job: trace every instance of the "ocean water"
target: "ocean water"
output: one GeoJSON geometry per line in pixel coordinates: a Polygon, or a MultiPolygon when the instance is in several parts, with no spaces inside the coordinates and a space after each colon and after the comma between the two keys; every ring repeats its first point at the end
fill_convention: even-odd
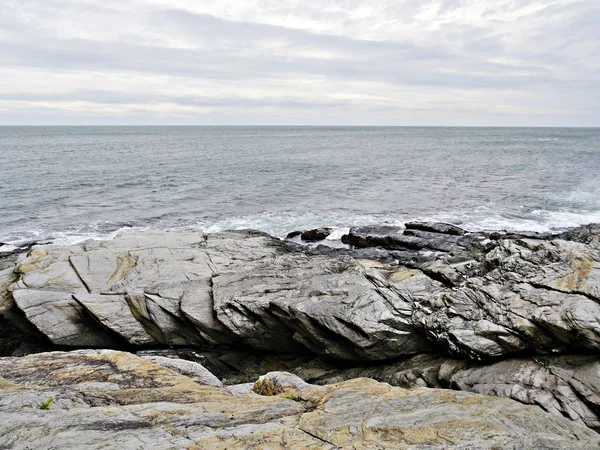
{"type": "Polygon", "coordinates": [[[0,127],[0,232],[1,252],[32,241],[72,243],[91,237],[109,238],[124,228],[157,229],[196,227],[209,231],[251,228],[282,236],[289,231],[319,226],[337,227],[336,238],[350,226],[372,224],[400,224],[414,219],[447,221],[469,229],[546,231],[600,221],[600,129],[518,128],[258,127],[0,127]]]}

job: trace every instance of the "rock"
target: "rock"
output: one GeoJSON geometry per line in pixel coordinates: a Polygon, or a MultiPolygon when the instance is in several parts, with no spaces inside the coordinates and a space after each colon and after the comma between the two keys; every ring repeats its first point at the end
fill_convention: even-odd
{"type": "Polygon", "coordinates": [[[339,248],[326,246],[321,244],[314,247],[309,247],[303,250],[305,254],[312,255],[323,255],[333,257],[350,256],[358,260],[368,260],[377,261],[386,264],[393,264],[395,265],[399,263],[398,258],[394,252],[379,248],[339,248]]]}
{"type": "MultiPolygon", "coordinates": [[[[600,252],[584,244],[556,239],[551,241],[507,240],[491,242],[483,253],[473,253],[468,250],[446,255],[431,263],[422,265],[419,269],[430,278],[440,282],[413,303],[412,323],[420,325],[428,336],[453,355],[474,359],[486,359],[519,352],[539,353],[566,352],[573,348],[598,350],[600,341],[600,294],[600,252]]],[[[394,284],[401,298],[407,301],[414,297],[414,288],[401,281],[394,284]]]]}
{"type": "MultiPolygon", "coordinates": [[[[524,358],[511,359],[485,365],[463,360],[449,359],[443,355],[419,354],[395,361],[373,364],[358,363],[346,364],[307,356],[301,357],[293,355],[249,355],[245,352],[193,352],[193,358],[214,369],[216,374],[225,381],[237,385],[226,387],[231,393],[247,393],[255,387],[253,383],[244,383],[249,380],[258,378],[268,370],[285,371],[313,384],[333,384],[357,378],[370,378],[396,386],[407,388],[423,387],[448,388],[508,398],[524,403],[537,405],[552,414],[569,418],[596,430],[600,430],[600,419],[597,414],[600,398],[600,355],[577,355],[539,356],[532,359],[524,358]]],[[[289,386],[286,378],[273,380],[278,386],[258,387],[255,391],[261,392],[269,389],[283,393],[289,386]]],[[[177,361],[175,353],[168,360],[177,361]]],[[[183,353],[179,352],[181,357],[191,357],[183,353]]]]}
{"type": "Polygon", "coordinates": [[[418,230],[427,232],[444,234],[460,236],[464,235],[468,232],[454,225],[445,223],[423,222],[409,222],[405,224],[406,230],[418,230]]]}
{"type": "Polygon", "coordinates": [[[17,260],[21,252],[19,251],[13,251],[9,252],[0,252],[0,272],[5,270],[14,268],[17,260]]]}
{"type": "Polygon", "coordinates": [[[143,359],[146,359],[160,366],[165,367],[186,376],[192,380],[203,385],[219,387],[223,387],[223,383],[219,379],[200,364],[194,362],[176,358],[170,358],[162,356],[142,356],[143,359]]]}
{"type": "Polygon", "coordinates": [[[423,337],[410,323],[411,307],[397,297],[377,271],[367,270],[350,257],[317,255],[309,257],[299,247],[257,232],[227,232],[205,235],[196,231],[124,233],[112,241],[94,242],[67,247],[46,246],[34,249],[17,266],[18,279],[10,287],[14,307],[24,313],[30,323],[55,345],[78,347],[94,347],[239,345],[272,352],[311,352],[341,359],[362,359],[377,360],[429,350],[430,346],[423,337]]]}
{"type": "Polygon", "coordinates": [[[297,367],[285,369],[312,383],[325,384],[335,383],[356,378],[367,377],[405,388],[423,387],[450,388],[458,390],[509,398],[527,404],[537,405],[552,414],[565,417],[583,424],[600,432],[600,418],[598,414],[600,403],[600,355],[577,355],[539,356],[532,359],[526,358],[511,359],[485,365],[478,364],[462,360],[448,359],[438,355],[421,354],[413,356],[399,361],[375,365],[366,365],[343,368],[338,365],[318,360],[306,362],[297,367]]]}
{"type": "Polygon", "coordinates": [[[311,386],[299,377],[290,373],[284,372],[273,372],[261,377],[254,383],[252,390],[257,394],[271,396],[291,391],[299,391],[310,388],[311,386]]]}
{"type": "Polygon", "coordinates": [[[176,448],[252,449],[267,448],[314,449],[357,448],[446,448],[450,449],[529,448],[585,449],[599,447],[600,436],[575,422],[548,414],[536,406],[526,406],[511,400],[470,393],[423,388],[408,390],[367,379],[357,379],[329,386],[313,386],[290,374],[271,372],[260,379],[260,385],[277,386],[283,393],[276,395],[259,395],[241,386],[234,388],[236,395],[221,387],[208,385],[179,372],[127,353],[88,350],[84,351],[43,353],[19,358],[0,358],[0,447],[17,449],[36,448],[94,448],[115,449],[145,447],[161,449],[176,448]]]}
{"type": "Polygon", "coordinates": [[[586,244],[596,248],[600,248],[600,224],[596,223],[586,225],[569,230],[558,235],[556,237],[560,239],[586,244]]]}
{"type": "Polygon", "coordinates": [[[39,349],[46,348],[43,338],[32,325],[15,306],[9,287],[18,279],[17,275],[12,268],[0,271],[0,356],[19,356],[39,349]]]}
{"type": "Polygon", "coordinates": [[[311,230],[299,231],[294,231],[289,233],[286,237],[287,239],[291,239],[295,238],[299,236],[301,240],[309,242],[314,242],[324,240],[331,234],[332,228],[316,228],[311,230]]]}
{"type": "Polygon", "coordinates": [[[309,230],[302,232],[300,236],[302,240],[307,241],[318,241],[326,239],[331,233],[331,228],[319,228],[315,229],[309,230]]]}
{"type": "Polygon", "coordinates": [[[458,367],[448,370],[441,369],[440,378],[455,389],[510,398],[528,404],[534,404],[555,415],[562,415],[596,430],[600,432],[600,418],[598,414],[600,403],[600,357],[596,355],[566,355],[539,357],[528,359],[523,358],[503,361],[488,366],[458,367]]]}
{"type": "Polygon", "coordinates": [[[0,271],[8,269],[13,269],[16,263],[20,256],[24,254],[33,247],[43,243],[35,242],[29,242],[11,250],[3,249],[1,248],[7,246],[10,244],[0,243],[0,249],[3,251],[0,251],[0,271]]]}
{"type": "MultiPolygon", "coordinates": [[[[555,239],[551,241],[527,238],[491,240],[487,243],[464,247],[456,240],[468,237],[445,225],[419,224],[410,229],[419,236],[398,235],[400,228],[366,228],[351,235],[363,238],[366,246],[382,240],[389,243],[408,238],[429,242],[411,250],[387,250],[387,254],[400,258],[381,265],[359,262],[340,253],[321,254],[304,252],[302,247],[255,232],[227,232],[205,235],[196,231],[124,233],[112,241],[96,242],[67,247],[36,247],[17,265],[11,286],[2,290],[3,304],[10,304],[55,345],[95,347],[243,345],[258,350],[281,353],[310,353],[351,361],[384,360],[429,351],[436,347],[455,357],[479,360],[526,352],[537,354],[600,349],[600,251],[584,242],[555,239]],[[430,248],[449,244],[455,250],[432,252],[430,248]]],[[[570,235],[591,242],[594,227],[570,235]]]]}
{"type": "Polygon", "coordinates": [[[354,246],[359,248],[374,247],[390,248],[395,238],[401,235],[404,229],[400,227],[388,226],[366,226],[360,227],[351,228],[348,235],[343,235],[341,239],[343,243],[354,246]]]}
{"type": "Polygon", "coordinates": [[[459,244],[460,236],[452,234],[444,234],[435,232],[423,231],[416,229],[405,229],[400,227],[380,226],[370,226],[366,227],[361,227],[351,228],[349,234],[342,236],[342,242],[358,248],[373,247],[381,247],[388,250],[415,251],[434,251],[447,252],[455,250],[460,250],[462,248],[459,244]]]}
{"type": "MultiPolygon", "coordinates": [[[[84,307],[74,299],[72,294],[67,292],[60,292],[32,289],[19,289],[12,292],[16,305],[25,315],[29,321],[55,345],[64,346],[89,347],[105,347],[118,346],[119,342],[104,329],[97,325],[84,307]]],[[[113,319],[120,322],[120,316],[113,319]]]]}
{"type": "Polygon", "coordinates": [[[240,231],[205,234],[195,231],[124,233],[112,241],[90,242],[67,247],[51,246],[36,247],[20,258],[16,266],[0,273],[0,351],[7,355],[60,346],[189,352],[194,362],[199,362],[228,383],[243,384],[274,368],[300,375],[310,382],[329,383],[362,376],[373,377],[402,387],[447,387],[484,392],[537,405],[597,428],[596,404],[595,399],[598,375],[594,364],[586,362],[585,380],[574,368],[580,362],[553,363],[575,381],[562,381],[535,362],[547,358],[574,358],[576,354],[600,355],[600,249],[594,225],[551,236],[474,233],[459,234],[429,223],[405,230],[397,228],[369,228],[352,234],[366,246],[382,242],[404,248],[397,250],[371,248],[321,250],[279,240],[260,232],[240,231]],[[495,386],[493,378],[509,368],[516,373],[506,386],[495,386]],[[542,377],[546,391],[541,394],[528,386],[535,377],[542,377]],[[522,359],[530,363],[511,362],[507,369],[494,365],[522,359]]]}

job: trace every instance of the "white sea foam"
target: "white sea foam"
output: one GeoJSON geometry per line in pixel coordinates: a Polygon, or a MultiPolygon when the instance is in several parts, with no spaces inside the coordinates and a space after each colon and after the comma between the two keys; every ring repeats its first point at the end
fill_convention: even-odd
{"type": "Polygon", "coordinates": [[[78,244],[85,241],[94,240],[100,241],[113,239],[118,235],[127,231],[143,231],[148,229],[148,227],[123,227],[110,232],[103,232],[99,231],[91,232],[63,232],[45,233],[39,230],[29,230],[24,238],[6,242],[7,245],[0,247],[0,253],[7,253],[31,244],[33,242],[40,244],[48,244],[66,246],[78,244]]]}
{"type": "Polygon", "coordinates": [[[334,228],[330,234],[326,239],[329,240],[337,240],[341,239],[342,236],[349,233],[350,229],[349,227],[337,227],[339,228],[334,228]]]}
{"type": "Polygon", "coordinates": [[[30,230],[23,234],[21,238],[12,240],[0,238],[6,245],[0,247],[0,253],[6,253],[34,242],[50,243],[58,245],[73,245],[89,240],[109,240],[126,231],[141,231],[149,229],[171,229],[196,228],[208,233],[229,230],[252,229],[266,232],[283,239],[290,231],[305,230],[320,227],[330,227],[334,229],[327,239],[337,241],[354,226],[380,225],[402,226],[410,220],[432,221],[452,223],[472,231],[506,230],[511,231],[533,231],[542,232],[555,231],[595,222],[600,222],[600,209],[584,211],[552,211],[539,209],[530,211],[522,216],[502,214],[495,211],[490,207],[480,207],[469,211],[453,211],[426,216],[412,217],[397,215],[354,215],[343,212],[319,213],[308,212],[297,216],[292,213],[268,213],[228,218],[212,222],[204,221],[190,221],[175,227],[132,227],[126,226],[103,233],[98,226],[91,225],[83,228],[91,231],[70,231],[45,233],[41,230],[30,230]]]}

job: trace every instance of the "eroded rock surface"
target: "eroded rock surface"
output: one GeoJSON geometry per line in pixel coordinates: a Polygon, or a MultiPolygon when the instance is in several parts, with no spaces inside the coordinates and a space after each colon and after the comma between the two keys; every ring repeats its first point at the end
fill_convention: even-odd
{"type": "Polygon", "coordinates": [[[496,241],[480,233],[470,234],[450,225],[416,223],[404,230],[372,227],[350,233],[354,243],[385,246],[392,256],[404,255],[386,265],[345,255],[305,253],[302,247],[255,232],[228,232],[205,235],[197,231],[126,233],[112,241],[88,243],[71,247],[38,246],[16,265],[16,280],[2,290],[3,305],[12,302],[45,337],[55,345],[88,347],[240,345],[273,352],[309,352],[347,360],[381,360],[438,349],[458,357],[480,360],[524,352],[533,353],[568,352],[574,350],[597,351],[600,346],[600,247],[594,226],[546,239],[498,234],[496,241]]]}
{"type": "MultiPolygon", "coordinates": [[[[366,375],[402,387],[446,387],[507,397],[600,429],[598,415],[600,335],[600,225],[590,225],[559,234],[513,233],[471,233],[448,224],[412,223],[404,227],[365,227],[353,230],[344,239],[352,248],[304,247],[249,230],[206,234],[196,231],[125,233],[111,241],[89,242],[68,247],[44,246],[34,248],[13,267],[0,272],[0,352],[18,355],[41,346],[144,349],[186,348],[251,350],[262,355],[294,355],[284,367],[308,380],[326,384],[366,375]]],[[[213,359],[214,368],[231,367],[257,375],[270,370],[265,356],[252,371],[237,359],[213,359]]],[[[211,380],[209,376],[182,364],[163,361],[195,380],[211,380]]]]}
{"type": "Polygon", "coordinates": [[[409,390],[363,378],[326,386],[311,385],[290,374],[278,372],[265,375],[250,389],[243,385],[233,393],[223,387],[207,384],[193,375],[127,353],[112,351],[80,351],[43,353],[17,358],[0,358],[0,448],[24,449],[31,448],[74,448],[115,449],[147,447],[157,449],[261,449],[265,448],[284,449],[393,448],[402,449],[437,448],[453,449],[526,448],[586,449],[600,447],[600,437],[589,429],[563,418],[550,415],[535,406],[526,406],[512,400],[461,392],[421,388],[409,390]]]}
{"type": "Polygon", "coordinates": [[[398,298],[379,273],[366,269],[350,257],[308,256],[297,247],[260,233],[248,232],[228,232],[205,235],[196,231],[164,233],[126,233],[112,241],[88,243],[69,247],[38,247],[17,265],[18,280],[9,288],[14,304],[40,332],[55,345],[78,347],[244,345],[261,350],[279,352],[311,352],[343,359],[383,359],[430,349],[429,344],[410,322],[411,306],[398,298]]]}
{"type": "Polygon", "coordinates": [[[549,413],[570,418],[600,432],[600,421],[597,414],[600,407],[600,355],[572,355],[524,357],[485,364],[467,360],[453,359],[437,354],[420,354],[393,361],[367,364],[363,363],[344,363],[307,356],[291,355],[264,355],[240,351],[220,351],[204,352],[164,350],[141,353],[168,356],[176,361],[181,357],[192,359],[208,367],[227,384],[245,383],[269,371],[288,371],[313,384],[332,384],[356,378],[371,378],[396,386],[407,388],[423,387],[448,388],[510,398],[528,404],[538,405],[549,413]]]}

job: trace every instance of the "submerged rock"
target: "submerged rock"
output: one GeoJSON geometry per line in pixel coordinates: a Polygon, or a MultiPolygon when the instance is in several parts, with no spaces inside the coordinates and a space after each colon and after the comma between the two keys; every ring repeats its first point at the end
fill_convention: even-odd
{"type": "Polygon", "coordinates": [[[527,448],[587,449],[600,446],[600,437],[592,431],[576,423],[546,413],[536,406],[527,406],[511,400],[463,392],[421,388],[409,390],[362,378],[327,386],[313,386],[290,374],[276,372],[265,375],[250,389],[246,386],[225,388],[207,383],[190,374],[123,352],[86,350],[82,351],[44,353],[18,358],[0,358],[0,447],[17,449],[36,448],[92,448],[119,449],[145,446],[157,449],[185,448],[238,449],[283,448],[287,449],[384,448],[446,448],[450,449],[527,448]]]}

